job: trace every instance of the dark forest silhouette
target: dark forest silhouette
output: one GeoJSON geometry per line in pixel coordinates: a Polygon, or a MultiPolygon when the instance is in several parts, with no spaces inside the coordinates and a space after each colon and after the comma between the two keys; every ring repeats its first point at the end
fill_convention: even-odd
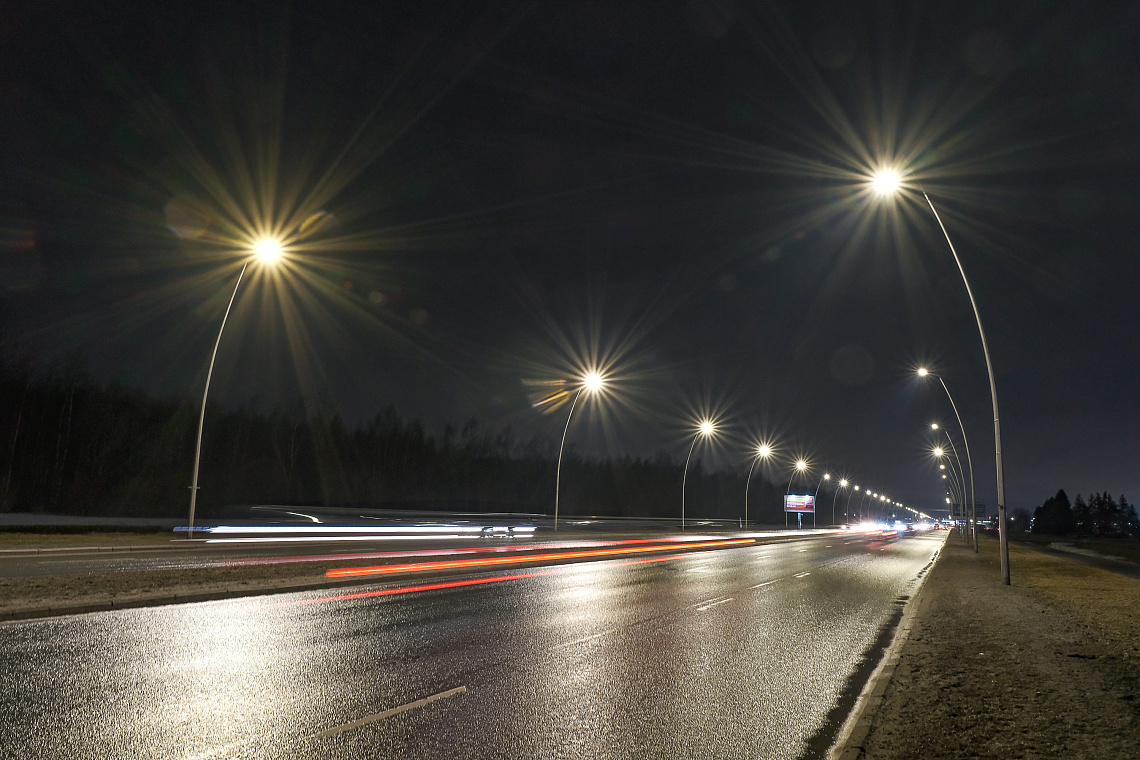
{"type": "MultiPolygon", "coordinates": [[[[361,425],[347,426],[336,414],[315,412],[298,403],[265,411],[251,404],[233,410],[209,406],[202,456],[198,514],[225,514],[236,506],[255,504],[487,511],[550,512],[553,508],[556,442],[545,438],[518,440],[510,429],[492,430],[475,421],[429,433],[418,419],[405,419],[391,406],[361,425]]],[[[114,384],[100,385],[77,364],[36,370],[30,362],[8,359],[0,365],[0,512],[39,512],[72,515],[175,517],[186,514],[199,406],[194,401],[161,400],[114,384]]],[[[650,458],[587,459],[569,447],[563,461],[561,510],[565,515],[678,517],[683,464],[664,451],[650,458]]],[[[686,508],[689,517],[737,518],[742,515],[746,469],[708,472],[695,456],[688,469],[686,508]]],[[[750,521],[783,523],[781,492],[757,473],[750,487],[750,521]]]]}

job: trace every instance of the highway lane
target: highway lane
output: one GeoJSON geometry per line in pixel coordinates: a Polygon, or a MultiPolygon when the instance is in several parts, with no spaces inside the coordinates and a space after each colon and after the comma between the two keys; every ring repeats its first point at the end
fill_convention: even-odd
{"type": "Polygon", "coordinates": [[[440,578],[399,580],[375,586],[103,613],[0,625],[0,675],[1,757],[42,758],[110,757],[219,758],[642,758],[802,758],[883,625],[897,615],[899,598],[910,594],[945,534],[882,542],[842,536],[665,557],[641,557],[440,578]],[[400,593],[401,587],[448,582],[479,584],[400,593]]]}

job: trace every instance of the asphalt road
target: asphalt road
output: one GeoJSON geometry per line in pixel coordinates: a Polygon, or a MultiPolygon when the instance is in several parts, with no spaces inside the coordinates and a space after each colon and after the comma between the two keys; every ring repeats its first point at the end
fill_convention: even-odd
{"type": "Polygon", "coordinates": [[[460,576],[407,579],[385,585],[129,610],[0,625],[0,725],[0,758],[329,758],[798,758],[822,752],[842,717],[841,697],[852,690],[852,676],[937,550],[945,533],[881,542],[846,535],[665,557],[641,557],[460,576]],[[410,585],[470,583],[410,592],[410,585]]]}

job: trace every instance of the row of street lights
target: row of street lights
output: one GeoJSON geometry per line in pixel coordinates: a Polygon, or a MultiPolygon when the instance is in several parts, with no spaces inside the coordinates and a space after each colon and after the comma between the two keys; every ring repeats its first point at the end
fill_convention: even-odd
{"type": "MultiPolygon", "coordinates": [[[[999,532],[999,547],[1002,581],[1006,585],[1010,584],[1007,523],[998,403],[993,368],[979,309],[960,259],[937,210],[925,190],[920,185],[918,188],[938,223],[960,273],[975,316],[985,360],[989,382],[994,419],[994,430],[999,532]]],[[[881,169],[870,179],[870,188],[883,197],[894,197],[902,191],[902,177],[894,169],[881,169]]],[[[973,493],[973,482],[971,478],[971,496],[973,493]]]]}
{"type": "MultiPolygon", "coordinates": [[[[1008,552],[1008,539],[998,404],[992,363],[978,307],[963,267],[943,222],[927,193],[919,187],[944,236],[959,270],[976,319],[986,364],[993,408],[1001,570],[1003,583],[1010,584],[1008,552]]],[[[242,267],[222,321],[212,354],[206,380],[197,434],[192,482],[188,533],[193,536],[202,436],[207,398],[218,349],[225,326],[243,277],[250,262],[246,260],[242,267]]],[[[561,459],[571,417],[582,392],[595,393],[602,389],[605,381],[600,374],[594,372],[587,375],[574,397],[564,430],[557,467],[555,503],[555,527],[558,519],[561,459]]],[[[883,197],[894,197],[903,190],[903,180],[899,173],[891,169],[883,169],[870,178],[869,189],[883,197]]],[[[251,250],[255,258],[269,266],[281,260],[284,244],[280,239],[264,236],[251,242],[251,250]]],[[[682,488],[682,528],[685,522],[685,490],[688,464],[697,443],[703,435],[706,439],[715,433],[715,423],[707,419],[700,422],[686,459],[682,488]]],[[[964,427],[952,398],[950,399],[960,425],[968,461],[970,456],[964,427]]],[[[971,509],[973,518],[974,498],[973,468],[970,462],[971,480],[971,509]]],[[[799,460],[791,478],[806,469],[806,462],[799,460]]],[[[745,509],[747,513],[748,486],[746,482],[745,509]]],[[[949,398],[949,392],[944,381],[938,377],[949,398]]],[[[930,374],[926,369],[918,371],[923,376],[930,374]]],[[[964,504],[964,482],[960,499],[964,504]]],[[[976,530],[974,540],[977,551],[976,530]]]]}
{"type": "MultiPolygon", "coordinates": [[[[570,423],[579,399],[584,393],[591,397],[605,390],[607,382],[604,376],[596,370],[590,370],[583,375],[573,396],[560,444],[556,468],[556,478],[554,520],[554,531],[558,530],[560,503],[561,464],[570,423]]],[[[719,429],[716,422],[708,417],[697,422],[683,468],[681,503],[681,528],[685,528],[687,524],[686,504],[687,472],[694,451],[698,442],[714,437],[719,429]]],[[[756,446],[746,478],[745,484],[743,524],[748,525],[749,498],[750,484],[757,464],[773,455],[772,445],[761,443],[756,446]]],[[[786,489],[786,496],[789,492],[796,476],[807,471],[809,462],[800,457],[794,464],[792,474],[786,489]]],[[[860,491],[860,486],[852,484],[845,478],[841,478],[833,496],[832,513],[832,524],[836,521],[835,504],[840,489],[851,487],[856,491],[860,491]]],[[[891,501],[884,495],[866,491],[864,497],[869,494],[890,505],[902,507],[901,503],[891,501]]],[[[813,499],[817,499],[822,482],[831,481],[831,473],[825,472],[817,485],[813,499]]]]}

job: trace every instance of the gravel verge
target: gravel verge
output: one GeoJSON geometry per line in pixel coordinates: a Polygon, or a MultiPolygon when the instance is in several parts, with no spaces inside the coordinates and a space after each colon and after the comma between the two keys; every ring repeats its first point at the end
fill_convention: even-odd
{"type": "Polygon", "coordinates": [[[1140,580],[1030,550],[1010,547],[1012,586],[1001,585],[997,541],[983,538],[978,556],[958,536],[951,536],[921,595],[888,682],[880,686],[883,699],[869,720],[869,731],[844,755],[872,760],[927,758],[1088,758],[1136,757],[1140,746],[1140,636],[1140,580]]]}

